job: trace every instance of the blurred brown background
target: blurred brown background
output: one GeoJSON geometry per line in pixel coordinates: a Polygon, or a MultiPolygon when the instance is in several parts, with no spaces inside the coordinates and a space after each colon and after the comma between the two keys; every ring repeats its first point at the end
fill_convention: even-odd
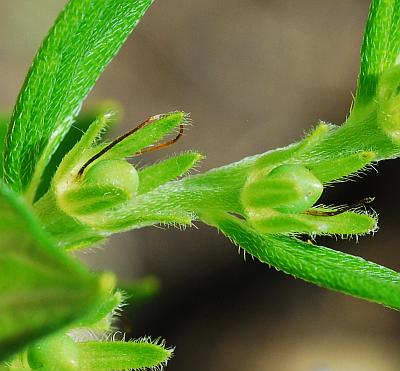
{"type": "MultiPolygon", "coordinates": [[[[160,0],[155,3],[96,86],[90,98],[90,102],[111,98],[121,102],[126,113],[123,123],[113,134],[121,132],[153,114],[179,109],[191,112],[193,124],[186,136],[172,151],[193,148],[203,151],[208,157],[201,169],[214,167],[297,140],[319,119],[339,123],[345,119],[355,86],[360,42],[369,4],[369,0],[209,0],[197,1],[160,0]]],[[[400,314],[389,309],[325,290],[294,279],[251,259],[245,262],[234,247],[215,231],[198,223],[198,228],[184,231],[149,228],[117,236],[104,248],[87,253],[83,258],[97,268],[115,270],[121,278],[131,279],[154,273],[161,280],[162,290],[157,298],[135,311],[129,311],[123,321],[132,326],[131,337],[145,335],[166,337],[168,344],[177,346],[175,357],[168,366],[169,371],[240,371],[244,370],[261,371],[339,371],[400,370],[400,314]]],[[[0,107],[12,106],[27,69],[40,43],[65,0],[1,0],[0,8],[0,107]]],[[[397,229],[399,202],[399,161],[389,161],[379,166],[379,174],[371,173],[358,183],[342,184],[327,193],[326,202],[339,203],[354,202],[368,195],[376,196],[374,207],[380,214],[380,232],[374,237],[363,237],[358,243],[325,239],[317,241],[400,270],[397,229]]],[[[147,157],[144,162],[168,155],[160,152],[147,157]]]]}

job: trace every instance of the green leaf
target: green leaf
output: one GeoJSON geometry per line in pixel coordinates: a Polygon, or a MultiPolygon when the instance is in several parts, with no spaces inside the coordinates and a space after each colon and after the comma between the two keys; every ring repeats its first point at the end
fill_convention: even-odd
{"type": "Polygon", "coordinates": [[[114,56],[153,0],[71,0],[60,15],[43,44],[34,61],[15,106],[6,142],[5,159],[5,172],[6,180],[15,191],[27,193],[28,199],[33,199],[42,174],[52,155],[69,129],[80,109],[83,101],[106,66],[114,56]]]}
{"type": "Polygon", "coordinates": [[[244,222],[230,215],[221,213],[209,213],[202,216],[206,223],[216,227],[220,230],[236,244],[243,248],[248,253],[257,258],[262,262],[269,264],[286,273],[323,287],[382,304],[395,309],[400,309],[400,274],[392,270],[367,261],[361,258],[312,244],[303,242],[294,238],[276,235],[263,235],[256,232],[244,222]]]}
{"type": "Polygon", "coordinates": [[[373,0],[371,4],[361,52],[361,65],[357,88],[356,105],[364,105],[370,102],[375,95],[378,80],[383,72],[393,65],[398,63],[398,59],[400,52],[400,0],[373,0]]]}
{"type": "Polygon", "coordinates": [[[53,245],[25,204],[23,200],[6,186],[0,183],[0,288],[1,293],[0,308],[0,361],[4,359],[33,341],[53,331],[71,324],[92,311],[109,291],[113,283],[110,275],[96,276],[88,272],[84,268],[68,255],[53,245]]]}
{"type": "Polygon", "coordinates": [[[83,342],[77,344],[80,352],[80,370],[85,371],[104,371],[130,369],[143,369],[143,368],[160,366],[166,363],[172,356],[172,350],[166,349],[163,343],[159,344],[141,341],[131,342],[124,342],[117,341],[113,342],[83,342]]]}

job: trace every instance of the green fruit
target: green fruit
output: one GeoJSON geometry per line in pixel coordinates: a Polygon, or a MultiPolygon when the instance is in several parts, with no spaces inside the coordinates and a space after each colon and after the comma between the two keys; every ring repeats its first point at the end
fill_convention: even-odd
{"type": "Polygon", "coordinates": [[[69,214],[75,216],[83,216],[102,212],[114,208],[131,199],[137,192],[139,184],[139,179],[136,169],[125,160],[114,159],[116,160],[100,160],[87,169],[83,175],[83,179],[77,181],[75,185],[69,189],[64,193],[59,201],[62,209],[69,214]]]}
{"type": "Polygon", "coordinates": [[[266,176],[261,173],[251,175],[242,192],[242,200],[243,204],[246,209],[263,209],[267,208],[284,213],[296,213],[304,211],[312,207],[322,194],[323,190],[323,184],[314,176],[312,172],[303,166],[294,164],[285,164],[274,168],[266,176]]]}

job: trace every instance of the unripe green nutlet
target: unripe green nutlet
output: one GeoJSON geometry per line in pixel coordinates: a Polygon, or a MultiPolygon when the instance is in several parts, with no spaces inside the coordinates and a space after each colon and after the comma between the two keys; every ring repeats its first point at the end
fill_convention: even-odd
{"type": "Polygon", "coordinates": [[[116,159],[112,159],[110,160],[100,160],[90,167],[85,173],[82,182],[82,186],[105,185],[111,185],[118,188],[123,189],[129,194],[132,195],[136,194],[139,186],[139,179],[137,171],[131,164],[124,160],[116,159]]]}
{"type": "Polygon", "coordinates": [[[131,199],[137,192],[139,184],[139,179],[138,174],[135,168],[125,160],[115,159],[109,160],[101,160],[95,163],[87,169],[80,179],[75,183],[74,187],[69,189],[62,194],[62,199],[60,202],[62,209],[69,214],[77,217],[101,212],[117,206],[131,199]]]}
{"type": "Polygon", "coordinates": [[[33,345],[28,348],[27,356],[29,365],[33,370],[60,371],[74,371],[79,370],[79,349],[73,340],[67,335],[63,334],[63,335],[52,336],[33,345]]]}
{"type": "Polygon", "coordinates": [[[304,211],[312,207],[322,194],[323,190],[323,185],[308,169],[303,166],[294,164],[287,164],[278,166],[273,169],[265,176],[257,176],[257,174],[253,174],[245,185],[241,196],[243,204],[246,209],[260,209],[267,208],[286,213],[296,213],[304,211]]]}

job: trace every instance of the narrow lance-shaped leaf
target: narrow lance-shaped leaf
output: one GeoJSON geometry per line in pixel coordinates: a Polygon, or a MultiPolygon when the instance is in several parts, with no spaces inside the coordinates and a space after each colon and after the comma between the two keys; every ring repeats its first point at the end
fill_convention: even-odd
{"type": "Polygon", "coordinates": [[[99,277],[91,274],[69,256],[52,244],[26,206],[23,200],[6,186],[0,182],[0,275],[1,279],[0,286],[1,295],[0,306],[0,361],[4,359],[33,341],[49,333],[74,322],[92,312],[108,293],[113,284],[113,277],[106,275],[99,277]]]}
{"type": "Polygon", "coordinates": [[[221,213],[203,214],[202,218],[206,223],[216,227],[220,230],[236,244],[243,248],[248,253],[265,263],[269,264],[286,273],[323,287],[382,304],[395,309],[400,309],[400,274],[392,270],[360,258],[324,247],[318,246],[285,236],[259,234],[244,222],[230,215],[221,213]]]}
{"type": "Polygon", "coordinates": [[[5,178],[15,191],[27,193],[28,199],[33,199],[45,167],[71,125],[79,111],[83,101],[106,66],[111,60],[150,5],[153,0],[71,0],[60,15],[43,44],[34,61],[15,106],[6,142],[5,155],[5,178]]]}

